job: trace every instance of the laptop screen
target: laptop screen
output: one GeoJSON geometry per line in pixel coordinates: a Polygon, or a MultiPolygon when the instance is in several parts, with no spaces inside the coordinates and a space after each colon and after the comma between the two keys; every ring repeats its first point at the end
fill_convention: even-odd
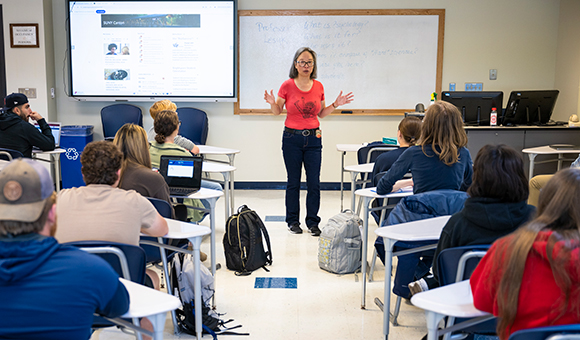
{"type": "MultiPolygon", "coordinates": [[[[61,123],[49,122],[48,123],[49,127],[50,126],[52,133],[54,137],[55,143],[55,147],[59,147],[60,145],[61,125],[61,123]]],[[[41,131],[40,127],[38,124],[34,124],[35,127],[40,131],[41,131]]]]}
{"type": "Polygon", "coordinates": [[[186,160],[176,160],[170,159],[168,162],[168,168],[167,175],[170,177],[184,177],[193,178],[194,174],[194,162],[186,160]]]}
{"type": "Polygon", "coordinates": [[[166,181],[169,187],[179,187],[184,188],[199,189],[201,185],[202,163],[201,157],[189,156],[171,156],[163,155],[161,158],[159,171],[166,181]]]}

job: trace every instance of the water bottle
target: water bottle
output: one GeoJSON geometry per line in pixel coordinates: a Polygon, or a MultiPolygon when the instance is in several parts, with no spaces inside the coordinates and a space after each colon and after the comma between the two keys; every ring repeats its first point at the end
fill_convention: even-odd
{"type": "Polygon", "coordinates": [[[490,116],[490,125],[492,126],[496,126],[497,124],[497,111],[495,107],[493,107],[490,116]]]}

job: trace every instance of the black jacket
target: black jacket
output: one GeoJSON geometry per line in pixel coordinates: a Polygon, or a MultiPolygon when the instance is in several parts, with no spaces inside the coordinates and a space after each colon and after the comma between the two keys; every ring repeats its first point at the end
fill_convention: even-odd
{"type": "Polygon", "coordinates": [[[511,203],[501,202],[499,199],[476,197],[467,199],[463,208],[460,212],[453,214],[443,229],[439,240],[434,259],[433,268],[433,274],[438,281],[437,258],[440,252],[447,248],[472,245],[485,245],[493,243],[495,240],[508,234],[514,231],[520,226],[533,218],[535,211],[535,207],[528,205],[526,201],[511,203]]]}
{"type": "Polygon", "coordinates": [[[42,133],[35,127],[31,124],[23,120],[17,114],[10,112],[6,112],[0,115],[0,148],[5,148],[19,151],[23,153],[24,157],[32,158],[32,147],[34,146],[44,151],[50,151],[55,149],[55,141],[50,127],[46,121],[42,119],[37,122],[41,129],[42,133]]]}

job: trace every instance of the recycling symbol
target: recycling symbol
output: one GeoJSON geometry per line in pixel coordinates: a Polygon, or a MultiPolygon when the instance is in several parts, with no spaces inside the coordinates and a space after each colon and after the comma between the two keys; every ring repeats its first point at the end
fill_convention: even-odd
{"type": "Polygon", "coordinates": [[[76,149],[77,148],[67,148],[66,152],[65,154],[68,160],[73,160],[73,161],[78,159],[79,158],[79,154],[76,149]]]}

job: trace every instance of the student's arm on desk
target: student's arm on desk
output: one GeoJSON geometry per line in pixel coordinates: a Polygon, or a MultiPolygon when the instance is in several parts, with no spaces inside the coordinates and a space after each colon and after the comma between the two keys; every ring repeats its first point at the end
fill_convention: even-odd
{"type": "Polygon", "coordinates": [[[392,192],[399,192],[405,191],[404,188],[409,187],[413,187],[413,180],[411,179],[404,179],[402,180],[398,180],[393,186],[392,192]]]}
{"type": "Polygon", "coordinates": [[[41,134],[32,124],[24,124],[30,126],[26,126],[25,131],[32,146],[36,147],[43,151],[51,151],[55,149],[55,142],[54,137],[52,134],[51,129],[45,119],[41,117],[38,113],[34,112],[30,117],[35,120],[36,120],[41,130],[41,134]]]}
{"type": "Polygon", "coordinates": [[[158,213],[154,221],[149,228],[142,228],[141,231],[145,234],[151,236],[163,236],[167,234],[169,232],[167,221],[160,215],[158,213]]]}
{"type": "MultiPolygon", "coordinates": [[[[397,160],[387,172],[379,181],[377,185],[377,193],[380,195],[385,195],[396,191],[394,188],[398,180],[399,182],[409,170],[411,165],[412,156],[409,152],[404,152],[397,160]]],[[[413,184],[405,184],[408,186],[413,184]]],[[[397,189],[398,191],[402,186],[397,189]]]]}

